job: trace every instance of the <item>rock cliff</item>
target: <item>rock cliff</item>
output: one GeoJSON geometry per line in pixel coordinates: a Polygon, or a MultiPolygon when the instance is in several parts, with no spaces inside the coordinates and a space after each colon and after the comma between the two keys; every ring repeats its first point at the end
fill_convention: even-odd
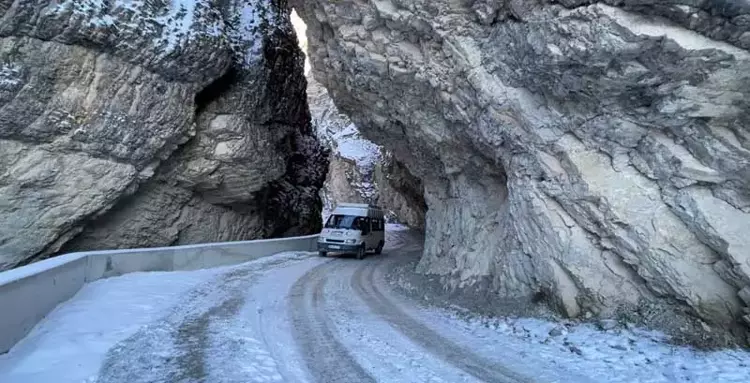
{"type": "Polygon", "coordinates": [[[321,204],[317,193],[325,177],[326,159],[312,131],[306,101],[303,62],[284,2],[263,0],[197,1],[64,0],[60,2],[0,0],[0,270],[40,259],[64,250],[169,245],[307,233],[319,229],[321,204]]]}
{"type": "MultiPolygon", "coordinates": [[[[329,152],[329,163],[326,181],[321,191],[324,207],[323,219],[327,219],[327,213],[331,211],[337,201],[349,201],[378,204],[386,209],[386,217],[391,222],[401,222],[413,228],[423,229],[426,209],[421,181],[413,175],[389,153],[381,147],[362,137],[358,129],[347,116],[339,111],[325,88],[313,78],[310,72],[309,60],[305,59],[305,72],[308,82],[307,93],[313,126],[319,139],[329,152]]],[[[307,52],[306,25],[293,9],[290,17],[303,52],[307,52]]]]}
{"type": "Polygon", "coordinates": [[[679,327],[682,319],[701,318],[699,327],[728,330],[744,335],[750,322],[750,71],[750,1],[674,0],[655,3],[636,0],[495,0],[451,0],[297,1],[291,2],[306,23],[312,72],[365,136],[389,151],[423,182],[427,207],[425,250],[418,270],[441,276],[450,288],[480,287],[512,300],[543,299],[568,317],[613,316],[627,312],[666,326],[679,327]]]}
{"type": "Polygon", "coordinates": [[[423,228],[426,209],[421,182],[415,177],[389,153],[384,151],[381,147],[362,137],[358,129],[347,116],[340,113],[325,88],[313,79],[309,77],[307,92],[313,124],[319,139],[329,152],[329,165],[326,181],[321,191],[324,204],[324,211],[331,211],[336,203],[344,201],[377,204],[385,209],[387,218],[391,222],[400,222],[415,228],[423,228]]]}

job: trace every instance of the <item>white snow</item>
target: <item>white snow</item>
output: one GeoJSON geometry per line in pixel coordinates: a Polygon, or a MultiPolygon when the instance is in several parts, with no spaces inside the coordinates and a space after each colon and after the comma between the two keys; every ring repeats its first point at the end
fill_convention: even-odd
{"type": "MultiPolygon", "coordinates": [[[[123,341],[140,331],[164,332],[170,329],[173,321],[195,317],[207,311],[230,293],[219,283],[222,277],[240,269],[272,269],[274,265],[309,257],[310,253],[288,252],[262,258],[239,265],[192,271],[164,272],[141,272],[95,281],[84,286],[73,298],[54,309],[23,339],[6,354],[0,356],[0,383],[66,383],[94,382],[107,355],[123,341]],[[201,287],[196,300],[189,293],[201,287]]],[[[229,332],[223,325],[229,321],[211,323],[209,331],[212,352],[207,361],[208,373],[227,377],[225,366],[230,363],[237,368],[244,363],[243,369],[252,369],[254,373],[264,373],[258,381],[278,381],[272,361],[254,338],[242,332],[244,323],[240,317],[229,332]],[[256,363],[247,363],[248,359],[256,363]]],[[[160,342],[150,345],[150,356],[162,359],[173,358],[180,353],[173,342],[160,342]]],[[[166,371],[143,371],[141,379],[162,378],[166,371]]],[[[165,338],[156,335],[146,342],[165,338]]]]}
{"type": "Polygon", "coordinates": [[[155,7],[153,3],[140,0],[116,0],[106,3],[102,0],[64,0],[54,6],[50,6],[42,15],[66,14],[70,13],[72,18],[87,18],[88,26],[95,28],[112,28],[112,32],[125,33],[132,33],[136,35],[153,35],[153,43],[155,48],[159,50],[161,54],[168,54],[200,37],[209,37],[216,38],[224,34],[224,23],[217,9],[210,0],[170,0],[165,7],[155,7]]]}
{"type": "Polygon", "coordinates": [[[252,65],[258,61],[262,55],[262,48],[263,34],[262,25],[265,23],[270,26],[276,22],[273,14],[267,10],[271,9],[270,0],[258,0],[254,1],[240,1],[242,4],[235,13],[233,19],[229,20],[230,28],[228,35],[234,49],[243,59],[245,65],[252,65]]]}
{"type": "Polygon", "coordinates": [[[182,39],[190,34],[194,21],[197,1],[193,0],[171,0],[171,4],[167,13],[158,17],[153,20],[162,26],[162,33],[155,41],[155,46],[163,46],[163,49],[168,52],[174,51],[182,39]]]}
{"type": "MultiPolygon", "coordinates": [[[[335,154],[355,162],[361,175],[371,174],[376,164],[382,160],[381,149],[378,145],[364,138],[355,124],[350,121],[348,117],[340,112],[328,94],[327,90],[313,79],[308,80],[313,85],[308,87],[308,97],[313,123],[316,130],[316,135],[321,142],[335,154]]],[[[365,187],[370,187],[373,185],[361,185],[365,187]]],[[[364,182],[371,182],[367,178],[364,182]]]]}
{"type": "MultiPolygon", "coordinates": [[[[372,312],[353,289],[352,276],[362,262],[311,257],[306,253],[282,253],[240,265],[198,271],[134,273],[89,283],[69,301],[56,308],[7,354],[0,356],[0,381],[4,383],[95,382],[106,354],[123,346],[129,351],[118,354],[123,368],[138,382],[167,380],[177,359],[201,342],[191,337],[184,339],[188,344],[179,344],[174,338],[176,329],[185,324],[204,323],[196,319],[208,316],[207,348],[198,353],[205,365],[208,382],[257,382],[306,381],[305,363],[293,338],[287,297],[291,286],[315,266],[330,262],[336,270],[326,277],[323,302],[333,333],[357,362],[379,381],[472,382],[477,380],[406,337],[387,319],[372,312]],[[222,312],[217,304],[240,298],[243,303],[239,311],[222,312]],[[140,333],[141,340],[122,346],[137,337],[140,333]]],[[[381,290],[393,305],[455,344],[485,358],[541,381],[582,383],[589,382],[695,382],[718,383],[746,382],[750,372],[750,352],[739,350],[703,352],[667,344],[663,334],[630,327],[615,327],[603,332],[592,326],[527,318],[463,318],[454,311],[416,306],[385,288],[381,290]]],[[[398,250],[410,245],[402,225],[387,225],[398,250]]]]}
{"type": "Polygon", "coordinates": [[[387,223],[386,226],[386,231],[389,232],[407,231],[411,229],[407,226],[402,224],[394,223],[387,223]]]}
{"type": "MultiPolygon", "coordinates": [[[[374,174],[375,166],[382,161],[381,147],[362,137],[356,125],[350,122],[347,117],[339,113],[332,101],[327,96],[327,92],[323,91],[311,98],[311,104],[322,103],[322,107],[311,106],[311,111],[313,115],[313,121],[318,139],[324,143],[336,156],[353,161],[355,165],[356,175],[348,178],[352,190],[356,191],[365,201],[373,201],[378,191],[374,181],[374,174]]],[[[326,212],[323,215],[324,219],[334,203],[329,196],[327,183],[322,192],[326,212]]]]}
{"type": "MultiPolygon", "coordinates": [[[[265,285],[269,280],[260,274],[259,280],[253,280],[252,287],[244,290],[243,299],[245,303],[237,315],[210,321],[209,330],[210,352],[206,354],[208,381],[215,382],[283,382],[282,371],[287,371],[289,367],[281,364],[270,341],[278,342],[278,338],[267,338],[259,316],[263,313],[254,298],[259,294],[264,302],[273,301],[279,302],[283,312],[285,290],[276,288],[265,289],[265,285]]],[[[283,280],[288,281],[290,274],[287,270],[292,270],[299,266],[299,262],[283,263],[284,273],[276,273],[273,266],[262,273],[270,276],[271,283],[279,283],[283,280]]],[[[285,253],[272,257],[276,259],[303,260],[302,253],[285,253]]],[[[284,314],[278,312],[271,315],[270,326],[277,327],[284,314]]],[[[321,262],[319,258],[304,257],[306,262],[321,262]]]]}
{"type": "MultiPolygon", "coordinates": [[[[235,328],[239,325],[254,339],[260,340],[265,346],[254,348],[254,354],[261,356],[260,360],[266,360],[264,356],[270,356],[274,362],[266,361],[267,368],[265,372],[268,381],[277,381],[276,373],[285,377],[287,382],[306,382],[306,368],[304,359],[299,353],[293,335],[293,327],[289,313],[288,301],[286,295],[293,284],[313,267],[330,260],[324,258],[312,257],[304,261],[288,265],[282,272],[269,272],[259,278],[254,285],[253,289],[247,290],[246,303],[238,317],[247,319],[236,324],[235,328]]],[[[243,355],[233,356],[237,363],[243,363],[243,355]]],[[[233,361],[228,362],[216,359],[217,364],[233,364],[233,361]]],[[[244,359],[250,359],[247,355],[244,359]]]]}
{"type": "Polygon", "coordinates": [[[223,269],[210,269],[188,272],[158,272],[136,273],[95,281],[86,285],[72,298],[55,309],[6,354],[0,356],[0,381],[7,383],[80,382],[95,377],[107,351],[118,342],[132,335],[141,327],[163,316],[172,307],[179,304],[181,297],[191,289],[217,275],[223,269]]]}
{"type": "Polygon", "coordinates": [[[330,299],[332,307],[328,311],[337,329],[337,333],[342,334],[341,341],[359,364],[380,382],[431,382],[438,383],[463,382],[480,383],[480,381],[427,352],[400,333],[386,321],[372,319],[373,315],[355,296],[352,291],[336,288],[325,292],[330,299]]]}
{"type": "Polygon", "coordinates": [[[5,88],[10,88],[19,84],[21,75],[21,67],[15,64],[4,63],[0,68],[0,89],[5,88]]]}
{"type": "Polygon", "coordinates": [[[520,356],[538,365],[557,366],[571,373],[587,377],[596,382],[704,382],[708,383],[725,382],[747,382],[750,375],[750,352],[739,350],[727,350],[708,352],[697,351],[688,347],[676,346],[666,343],[667,337],[658,332],[634,328],[620,328],[602,331],[589,324],[557,323],[531,318],[476,318],[468,321],[447,310],[423,309],[420,316],[435,329],[483,355],[493,355],[506,361],[514,356],[520,356]],[[556,336],[549,334],[555,327],[563,332],[556,336]]]}
{"type": "Polygon", "coordinates": [[[361,137],[357,128],[354,124],[350,124],[340,131],[333,134],[332,137],[335,143],[335,151],[345,158],[356,161],[357,165],[365,169],[372,169],[377,162],[380,161],[380,148],[375,144],[361,137]]]}
{"type": "Polygon", "coordinates": [[[209,325],[210,331],[211,352],[207,355],[208,375],[214,377],[213,381],[232,382],[247,382],[248,377],[252,377],[254,382],[283,382],[278,365],[263,343],[259,339],[260,335],[252,329],[250,320],[244,320],[241,314],[236,320],[228,320],[213,322],[209,325]]]}

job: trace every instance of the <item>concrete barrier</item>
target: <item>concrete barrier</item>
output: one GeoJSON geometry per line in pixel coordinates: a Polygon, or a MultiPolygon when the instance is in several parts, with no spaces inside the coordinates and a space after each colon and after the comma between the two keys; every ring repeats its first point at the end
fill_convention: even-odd
{"type": "Polygon", "coordinates": [[[236,264],[286,251],[316,251],[317,234],[310,236],[248,241],[227,242],[157,248],[93,251],[66,254],[0,273],[0,354],[7,352],[56,306],[72,297],[85,283],[104,278],[140,271],[167,271],[192,270],[236,264]]]}

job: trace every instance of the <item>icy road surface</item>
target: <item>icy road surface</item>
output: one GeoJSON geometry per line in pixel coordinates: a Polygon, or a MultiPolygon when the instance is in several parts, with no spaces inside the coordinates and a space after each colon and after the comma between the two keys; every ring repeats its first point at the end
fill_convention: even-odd
{"type": "Polygon", "coordinates": [[[408,231],[391,231],[385,254],[360,261],[350,258],[321,258],[307,253],[286,253],[231,267],[189,272],[138,273],[97,281],[84,287],[74,298],[56,309],[8,353],[0,356],[0,383],[33,383],[244,382],[568,382],[749,382],[750,354],[742,351],[697,352],[664,344],[658,334],[642,331],[598,331],[589,326],[570,327],[549,335],[558,324],[532,319],[489,319],[467,322],[448,311],[420,306],[390,289],[383,276],[391,264],[417,254],[421,250],[408,231]]]}

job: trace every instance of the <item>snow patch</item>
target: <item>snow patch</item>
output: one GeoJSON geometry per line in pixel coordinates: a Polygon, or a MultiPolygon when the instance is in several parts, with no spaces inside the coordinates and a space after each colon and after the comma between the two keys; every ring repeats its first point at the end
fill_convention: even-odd
{"type": "Polygon", "coordinates": [[[21,83],[22,68],[15,64],[11,64],[5,63],[0,66],[0,89],[7,88],[11,88],[21,83]]]}
{"type": "Polygon", "coordinates": [[[220,35],[222,28],[222,24],[210,23],[210,18],[207,16],[214,11],[207,0],[171,0],[170,5],[166,13],[153,19],[155,23],[161,27],[161,33],[154,41],[155,46],[160,47],[167,53],[175,51],[177,47],[186,45],[188,41],[196,38],[202,25],[205,29],[199,32],[213,37],[220,35]],[[197,21],[200,21],[200,25],[196,26],[197,21]]]}
{"type": "Polygon", "coordinates": [[[210,0],[172,0],[163,7],[156,6],[152,3],[139,0],[116,0],[112,2],[105,2],[101,0],[64,0],[43,14],[48,15],[63,15],[70,14],[72,19],[84,18],[88,27],[99,28],[108,28],[121,33],[133,33],[137,35],[154,35],[153,45],[164,55],[168,54],[201,37],[219,37],[223,32],[223,22],[219,13],[210,0]]]}
{"type": "Polygon", "coordinates": [[[264,32],[276,22],[270,0],[234,0],[227,13],[231,20],[224,20],[218,6],[212,0],[171,0],[163,6],[156,6],[151,2],[140,0],[115,0],[111,2],[100,0],[64,0],[56,5],[48,8],[42,15],[70,16],[72,20],[84,19],[83,25],[93,28],[109,28],[114,33],[124,36],[128,34],[153,36],[153,45],[160,55],[164,56],[187,47],[192,43],[207,39],[219,41],[228,40],[233,50],[245,65],[255,64],[260,58],[264,32]]]}
{"type": "Polygon", "coordinates": [[[586,376],[597,382],[708,382],[745,382],[750,374],[750,352],[737,349],[703,352],[688,347],[676,346],[665,343],[669,339],[662,333],[629,326],[615,325],[604,331],[590,324],[558,323],[532,318],[498,318],[476,317],[467,320],[464,316],[453,311],[434,309],[424,309],[421,316],[433,326],[458,342],[473,338],[473,342],[466,344],[481,354],[503,356],[497,354],[496,350],[512,350],[513,354],[533,358],[535,363],[545,362],[578,375],[586,376]]]}
{"type": "Polygon", "coordinates": [[[407,231],[411,229],[407,226],[402,224],[394,223],[387,223],[386,226],[386,231],[389,232],[407,231]]]}
{"type": "Polygon", "coordinates": [[[380,161],[380,148],[375,144],[361,137],[357,127],[353,124],[349,124],[346,128],[333,134],[332,138],[335,143],[334,151],[344,158],[354,160],[358,166],[368,170],[372,170],[376,163],[380,161]]]}
{"type": "Polygon", "coordinates": [[[229,22],[230,27],[228,33],[233,48],[238,56],[242,59],[244,64],[248,66],[252,65],[258,61],[262,56],[263,34],[265,29],[275,24],[276,20],[273,14],[269,10],[271,6],[270,0],[245,1],[239,0],[235,6],[237,9],[229,22]]]}
{"type": "Polygon", "coordinates": [[[258,336],[252,327],[252,321],[246,320],[244,316],[240,315],[236,317],[212,321],[209,325],[210,352],[206,356],[207,370],[209,381],[222,382],[245,382],[249,383],[256,382],[284,382],[276,362],[264,343],[258,340],[258,336]]]}
{"type": "Polygon", "coordinates": [[[380,382],[420,382],[443,383],[455,382],[474,383],[480,382],[454,366],[429,353],[396,330],[390,323],[369,318],[365,322],[361,318],[367,318],[367,311],[363,310],[359,301],[353,298],[354,293],[338,290],[327,291],[326,295],[336,297],[330,300],[335,306],[328,310],[338,334],[342,334],[340,340],[359,364],[380,382]]]}

